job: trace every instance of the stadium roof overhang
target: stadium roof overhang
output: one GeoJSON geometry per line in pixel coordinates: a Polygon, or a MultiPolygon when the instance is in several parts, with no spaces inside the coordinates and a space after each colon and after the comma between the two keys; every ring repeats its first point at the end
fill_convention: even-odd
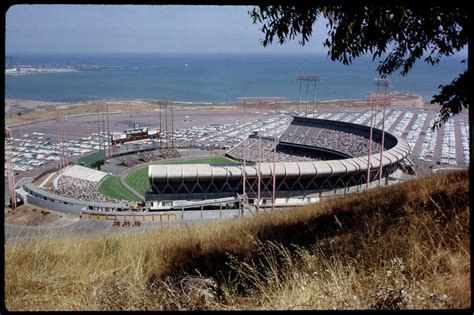
{"type": "MultiPolygon", "coordinates": [[[[243,165],[230,165],[224,166],[220,165],[200,164],[169,164],[167,165],[150,165],[148,172],[150,182],[159,181],[177,182],[188,181],[205,181],[213,178],[220,179],[241,178],[243,170],[243,165]]],[[[316,161],[290,162],[279,162],[275,163],[275,171],[276,177],[321,177],[340,176],[353,173],[366,172],[368,168],[368,156],[334,160],[316,161]]],[[[402,139],[395,136],[397,144],[390,149],[383,152],[381,162],[380,160],[380,153],[372,154],[370,157],[371,168],[379,168],[381,163],[383,167],[395,164],[401,161],[407,157],[410,151],[410,146],[402,139]]],[[[273,163],[260,163],[261,176],[272,176],[273,168],[273,163]]],[[[257,176],[257,165],[246,165],[245,171],[247,176],[257,176]]]]}

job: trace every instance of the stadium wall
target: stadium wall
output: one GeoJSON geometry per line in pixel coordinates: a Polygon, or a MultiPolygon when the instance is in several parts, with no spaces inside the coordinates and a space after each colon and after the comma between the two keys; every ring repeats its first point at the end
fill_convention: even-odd
{"type": "Polygon", "coordinates": [[[26,198],[26,202],[33,205],[44,208],[54,210],[59,212],[75,214],[80,214],[81,210],[82,210],[87,207],[79,205],[75,204],[66,204],[55,201],[48,199],[49,200],[44,200],[44,198],[37,197],[27,193],[26,198]]]}

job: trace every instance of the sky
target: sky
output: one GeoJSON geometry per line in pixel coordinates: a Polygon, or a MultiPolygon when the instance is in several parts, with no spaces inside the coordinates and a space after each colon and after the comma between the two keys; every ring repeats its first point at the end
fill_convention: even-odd
{"type": "MultiPolygon", "coordinates": [[[[120,52],[187,52],[196,53],[215,52],[219,53],[234,52],[250,52],[301,53],[316,52],[327,53],[327,49],[322,46],[326,33],[320,32],[311,38],[310,42],[303,47],[299,45],[298,40],[294,40],[281,45],[276,43],[264,48],[261,42],[264,36],[258,24],[253,24],[249,12],[253,6],[161,5],[15,5],[6,12],[6,32],[5,36],[6,54],[25,53],[97,53],[120,52]]],[[[317,21],[316,29],[325,30],[325,21],[317,21]]]]}

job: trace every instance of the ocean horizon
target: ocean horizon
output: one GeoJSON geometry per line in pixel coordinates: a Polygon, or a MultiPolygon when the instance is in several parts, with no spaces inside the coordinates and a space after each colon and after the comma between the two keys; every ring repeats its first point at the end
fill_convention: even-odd
{"type": "MultiPolygon", "coordinates": [[[[74,72],[27,74],[23,75],[5,76],[5,98],[57,102],[73,102],[103,99],[140,99],[144,100],[163,99],[182,102],[233,103],[239,96],[284,96],[288,101],[314,100],[314,82],[301,82],[296,80],[298,75],[318,75],[320,79],[316,86],[316,101],[324,101],[338,99],[365,99],[368,94],[377,90],[373,80],[379,76],[376,70],[378,63],[367,56],[356,59],[350,67],[331,60],[324,54],[240,53],[129,53],[85,54],[62,54],[39,53],[35,54],[10,54],[17,66],[47,67],[76,67],[83,70],[74,72]]],[[[466,64],[460,63],[464,56],[456,56],[443,59],[439,64],[432,66],[420,59],[406,77],[397,74],[387,77],[392,83],[388,90],[419,95],[428,101],[438,92],[438,85],[448,84],[466,69],[466,64]]]]}

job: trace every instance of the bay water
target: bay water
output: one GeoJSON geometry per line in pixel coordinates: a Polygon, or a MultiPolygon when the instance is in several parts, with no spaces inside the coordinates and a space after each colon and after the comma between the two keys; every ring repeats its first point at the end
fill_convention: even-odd
{"type": "MultiPolygon", "coordinates": [[[[380,77],[376,71],[378,62],[366,56],[355,60],[352,65],[348,66],[330,60],[326,54],[288,54],[266,53],[251,54],[237,53],[233,54],[149,53],[112,53],[110,54],[19,54],[13,56],[16,65],[39,67],[77,67],[81,71],[74,72],[30,74],[5,77],[5,98],[65,102],[102,99],[162,99],[186,102],[232,103],[240,96],[282,96],[291,101],[305,100],[307,93],[309,100],[314,100],[314,82],[301,82],[296,80],[297,75],[320,75],[320,80],[316,86],[316,101],[339,99],[367,98],[368,93],[375,92],[374,78],[380,77]]],[[[419,60],[407,76],[397,74],[387,77],[393,82],[388,90],[419,94],[429,101],[437,93],[439,84],[448,84],[466,69],[466,64],[461,62],[463,56],[446,58],[439,64],[432,66],[419,60]]]]}

